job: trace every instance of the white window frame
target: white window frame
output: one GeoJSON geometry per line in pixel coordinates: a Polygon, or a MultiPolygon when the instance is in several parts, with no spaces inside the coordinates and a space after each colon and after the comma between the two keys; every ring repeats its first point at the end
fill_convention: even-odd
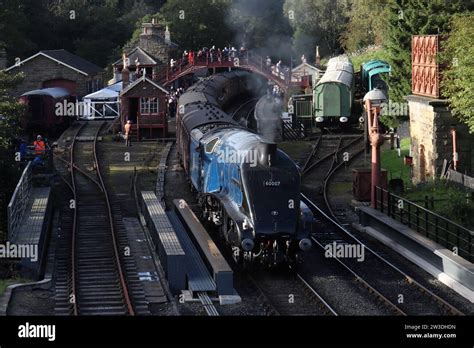
{"type": "Polygon", "coordinates": [[[159,112],[159,101],[157,97],[153,98],[140,98],[140,114],[143,115],[147,115],[158,114],[159,112]]]}

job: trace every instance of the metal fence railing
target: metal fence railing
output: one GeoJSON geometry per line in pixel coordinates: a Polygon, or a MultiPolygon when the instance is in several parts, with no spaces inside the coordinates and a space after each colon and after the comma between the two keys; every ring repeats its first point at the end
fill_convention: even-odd
{"type": "Polygon", "coordinates": [[[21,221],[30,198],[32,185],[31,181],[32,175],[32,162],[29,162],[25,168],[19,181],[17,185],[10,201],[7,209],[8,219],[8,240],[12,240],[15,236],[17,232],[21,225],[21,221]]]}
{"type": "Polygon", "coordinates": [[[473,238],[474,232],[413,202],[409,201],[382,188],[377,187],[376,194],[376,209],[407,226],[419,233],[451,250],[467,260],[473,263],[473,238]]]}
{"type": "Polygon", "coordinates": [[[282,137],[284,141],[295,141],[299,140],[304,139],[305,135],[305,128],[302,122],[298,121],[297,120],[295,124],[291,121],[284,120],[282,123],[282,137]]]}

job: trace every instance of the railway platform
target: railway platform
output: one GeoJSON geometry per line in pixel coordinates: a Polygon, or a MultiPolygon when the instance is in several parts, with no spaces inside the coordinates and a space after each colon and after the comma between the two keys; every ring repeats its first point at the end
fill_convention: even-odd
{"type": "Polygon", "coordinates": [[[21,259],[21,263],[22,267],[21,271],[22,275],[36,279],[40,279],[44,266],[44,261],[47,250],[47,243],[51,226],[52,208],[51,187],[36,187],[33,183],[33,170],[32,163],[29,162],[23,172],[8,206],[8,243],[5,247],[6,258],[21,259]]]}
{"type": "Polygon", "coordinates": [[[445,247],[423,236],[407,226],[370,207],[358,206],[357,209],[360,219],[360,223],[353,226],[391,248],[435,277],[440,281],[473,303],[474,301],[474,265],[470,262],[457,255],[445,247]]]}

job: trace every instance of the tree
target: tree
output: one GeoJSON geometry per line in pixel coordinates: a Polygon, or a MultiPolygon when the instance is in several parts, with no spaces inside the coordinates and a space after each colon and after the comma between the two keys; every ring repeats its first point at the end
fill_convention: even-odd
{"type": "Polygon", "coordinates": [[[12,143],[12,140],[19,137],[21,116],[25,113],[24,105],[20,104],[17,100],[9,95],[8,91],[20,83],[24,77],[20,74],[16,75],[10,75],[4,72],[0,71],[0,149],[8,149],[12,143]]]}
{"type": "Polygon", "coordinates": [[[411,35],[418,35],[440,34],[447,33],[451,15],[455,13],[460,13],[466,9],[466,2],[461,0],[443,1],[445,0],[389,0],[388,13],[388,22],[387,29],[384,40],[384,45],[388,54],[388,62],[391,66],[392,70],[388,80],[390,91],[390,99],[396,102],[403,102],[405,96],[410,94],[411,90],[411,35]]]}
{"type": "Polygon", "coordinates": [[[468,125],[471,133],[474,133],[474,62],[472,58],[474,55],[474,27],[472,23],[474,22],[474,13],[470,12],[463,15],[454,16],[451,22],[451,30],[448,38],[443,44],[444,53],[441,59],[448,67],[443,73],[443,77],[441,83],[441,89],[442,93],[449,101],[453,115],[461,120],[468,125]]]}
{"type": "Polygon", "coordinates": [[[284,0],[235,0],[230,7],[226,22],[232,31],[233,37],[233,44],[237,47],[242,45],[254,50],[261,51],[261,54],[275,56],[286,59],[291,58],[292,34],[292,29],[289,23],[288,17],[283,11],[284,0]]]}
{"type": "Polygon", "coordinates": [[[40,50],[57,49],[65,49],[101,66],[108,64],[111,52],[119,51],[134,30],[135,22],[146,14],[158,12],[165,0],[106,0],[102,1],[74,0],[0,0],[0,47],[6,47],[9,64],[13,63],[16,57],[25,58],[36,53],[40,50]]]}
{"type": "Polygon", "coordinates": [[[103,66],[108,65],[109,53],[118,47],[121,47],[128,38],[133,27],[127,27],[124,21],[120,21],[121,14],[117,0],[112,0],[90,4],[82,0],[64,0],[49,6],[49,10],[55,18],[55,24],[53,30],[53,37],[57,38],[57,41],[53,43],[51,48],[64,48],[98,65],[103,66]]]}
{"type": "Polygon", "coordinates": [[[0,46],[6,48],[8,60],[11,64],[16,57],[23,57],[38,49],[39,38],[47,42],[48,39],[49,16],[45,15],[47,11],[43,1],[31,0],[0,0],[0,46]]]}
{"type": "Polygon", "coordinates": [[[381,44],[384,30],[385,30],[386,20],[384,13],[388,2],[388,0],[352,0],[351,7],[349,13],[349,21],[344,32],[341,34],[341,44],[349,51],[355,51],[364,47],[375,44],[381,44]]]}
{"type": "Polygon", "coordinates": [[[140,34],[141,34],[143,29],[142,27],[143,23],[151,23],[153,19],[158,23],[164,26],[170,25],[166,20],[162,14],[158,12],[153,14],[148,14],[144,16],[136,21],[133,33],[131,38],[124,46],[122,51],[128,52],[133,49],[139,45],[140,34]]]}
{"type": "Polygon", "coordinates": [[[20,135],[20,119],[25,110],[23,105],[17,102],[17,100],[9,96],[8,90],[14,87],[22,80],[23,76],[19,75],[9,75],[0,71],[0,167],[2,168],[0,176],[0,241],[5,237],[1,232],[6,230],[6,220],[7,205],[15,187],[19,176],[19,169],[18,162],[14,161],[14,140],[20,135]]]}
{"type": "Polygon", "coordinates": [[[183,49],[192,50],[196,50],[205,46],[209,47],[213,45],[220,47],[226,46],[232,40],[232,33],[225,23],[228,7],[227,0],[202,0],[198,1],[180,0],[170,0],[162,7],[161,12],[165,19],[169,23],[173,41],[177,42],[183,49]]]}
{"type": "Polygon", "coordinates": [[[334,55],[340,53],[341,47],[339,40],[347,24],[349,12],[349,0],[286,0],[284,6],[284,10],[290,19],[290,23],[297,34],[294,38],[295,39],[294,46],[300,50],[296,54],[304,54],[310,58],[314,57],[315,46],[319,45],[323,54],[334,55]],[[297,40],[307,40],[311,37],[314,41],[312,46],[302,49],[303,45],[297,40]]]}

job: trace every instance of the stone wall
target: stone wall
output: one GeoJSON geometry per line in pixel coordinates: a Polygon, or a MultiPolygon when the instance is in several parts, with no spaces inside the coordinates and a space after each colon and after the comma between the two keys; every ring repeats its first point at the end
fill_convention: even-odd
{"type": "Polygon", "coordinates": [[[455,127],[457,134],[457,149],[459,156],[459,160],[458,171],[470,175],[474,174],[474,135],[470,135],[468,131],[468,127],[460,123],[457,119],[453,118],[449,109],[445,101],[437,99],[411,95],[406,98],[409,104],[410,122],[411,151],[413,158],[413,183],[423,182],[440,176],[445,158],[449,163],[453,158],[453,145],[451,131],[455,127]]]}
{"type": "Polygon", "coordinates": [[[22,83],[12,90],[10,90],[11,95],[18,97],[24,93],[33,90],[43,88],[43,82],[55,79],[61,79],[70,80],[76,82],[77,97],[82,97],[88,94],[87,86],[87,82],[99,77],[101,78],[101,75],[90,77],[82,74],[65,66],[43,56],[39,56],[22,65],[9,71],[9,73],[14,74],[22,72],[25,74],[25,78],[22,83]]]}
{"type": "Polygon", "coordinates": [[[171,48],[164,40],[160,35],[154,34],[143,34],[140,36],[139,47],[160,60],[165,66],[169,62],[171,57],[170,52],[171,48]]]}

